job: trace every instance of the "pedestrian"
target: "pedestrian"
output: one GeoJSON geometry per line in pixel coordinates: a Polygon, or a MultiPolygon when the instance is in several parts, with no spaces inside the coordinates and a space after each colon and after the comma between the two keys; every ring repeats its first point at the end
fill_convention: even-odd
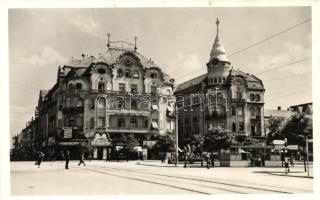
{"type": "Polygon", "coordinates": [[[184,168],[187,168],[187,159],[188,161],[187,156],[187,152],[185,150],[184,155],[184,168]]]}
{"type": "Polygon", "coordinates": [[[70,153],[68,149],[65,153],[65,157],[64,155],[65,159],[66,162],[65,163],[65,169],[69,169],[68,164],[69,166],[70,153]]]}
{"type": "Polygon", "coordinates": [[[265,154],[262,154],[261,161],[262,161],[262,165],[264,168],[265,164],[265,154]]]}
{"type": "Polygon", "coordinates": [[[43,158],[43,153],[40,151],[38,151],[37,156],[37,162],[36,162],[38,166],[39,169],[43,158]]]}
{"type": "Polygon", "coordinates": [[[290,157],[290,163],[291,167],[294,167],[294,158],[292,154],[290,157]]]}
{"type": "Polygon", "coordinates": [[[79,163],[78,165],[79,167],[82,163],[85,167],[84,157],[84,153],[82,153],[84,152],[80,153],[79,159],[79,163]]]}
{"type": "Polygon", "coordinates": [[[211,163],[212,167],[214,167],[214,154],[212,152],[210,155],[211,163]]]}
{"type": "Polygon", "coordinates": [[[210,169],[210,164],[209,166],[210,158],[210,157],[207,153],[206,155],[206,159],[207,165],[207,169],[210,169]]]}
{"type": "Polygon", "coordinates": [[[288,174],[290,172],[289,169],[289,160],[288,156],[285,156],[284,158],[285,170],[285,174],[288,174]]]}

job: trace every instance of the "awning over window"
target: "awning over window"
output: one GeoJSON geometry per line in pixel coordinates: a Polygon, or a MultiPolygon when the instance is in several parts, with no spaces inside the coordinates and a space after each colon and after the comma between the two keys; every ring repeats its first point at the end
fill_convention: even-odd
{"type": "Polygon", "coordinates": [[[152,110],[158,110],[158,106],[157,105],[153,105],[151,106],[152,110]]]}
{"type": "Polygon", "coordinates": [[[152,125],[151,123],[152,127],[153,128],[158,129],[158,123],[156,121],[152,121],[152,125]]]}

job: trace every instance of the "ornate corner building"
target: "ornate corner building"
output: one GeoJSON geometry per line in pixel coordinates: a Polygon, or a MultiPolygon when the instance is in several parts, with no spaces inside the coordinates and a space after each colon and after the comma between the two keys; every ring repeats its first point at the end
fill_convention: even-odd
{"type": "Polygon", "coordinates": [[[193,134],[206,134],[211,129],[219,129],[226,130],[233,133],[237,136],[246,136],[260,138],[265,137],[264,124],[264,94],[265,90],[262,81],[254,75],[234,69],[227,57],[227,53],[222,44],[219,37],[219,21],[217,18],[217,32],[207,65],[207,73],[178,85],[174,92],[177,99],[177,104],[179,115],[178,119],[179,139],[180,143],[189,142],[193,134]]]}
{"type": "Polygon", "coordinates": [[[52,156],[58,155],[59,151],[67,149],[71,151],[71,155],[76,159],[79,154],[79,145],[85,143],[91,143],[93,150],[93,157],[100,159],[112,159],[114,149],[121,149],[124,144],[123,137],[133,134],[137,142],[136,147],[147,158],[147,153],[154,135],[162,135],[174,133],[174,119],[172,106],[170,102],[173,98],[173,89],[174,79],[170,78],[165,72],[150,59],[145,58],[137,50],[136,45],[120,41],[123,44],[119,48],[115,42],[110,42],[108,34],[108,48],[97,57],[82,55],[82,59],[72,59],[69,63],[58,69],[57,80],[53,88],[48,91],[40,90],[38,105],[36,108],[34,141],[36,149],[42,149],[52,156]]]}

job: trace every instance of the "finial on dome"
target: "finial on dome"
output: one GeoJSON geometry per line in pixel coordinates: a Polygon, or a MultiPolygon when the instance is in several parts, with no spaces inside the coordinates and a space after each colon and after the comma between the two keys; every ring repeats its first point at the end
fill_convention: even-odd
{"type": "Polygon", "coordinates": [[[217,36],[219,32],[219,24],[220,22],[218,17],[216,21],[217,29],[217,36]]]}
{"type": "Polygon", "coordinates": [[[110,45],[110,38],[111,34],[109,33],[107,33],[108,41],[107,46],[109,49],[110,45]]]}

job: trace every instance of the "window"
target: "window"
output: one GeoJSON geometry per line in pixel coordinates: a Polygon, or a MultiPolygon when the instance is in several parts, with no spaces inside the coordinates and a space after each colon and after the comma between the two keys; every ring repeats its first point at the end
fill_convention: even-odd
{"type": "Polygon", "coordinates": [[[137,93],[138,91],[137,90],[137,86],[138,85],[135,84],[131,85],[131,93],[137,93]]]}
{"type": "Polygon", "coordinates": [[[125,122],[123,118],[119,118],[118,121],[118,127],[125,127],[125,122]]]}
{"type": "Polygon", "coordinates": [[[130,78],[130,70],[126,70],[125,72],[125,76],[126,78],[130,78]]]}
{"type": "Polygon", "coordinates": [[[119,100],[118,105],[118,109],[125,109],[125,100],[119,100]]]}
{"type": "Polygon", "coordinates": [[[250,112],[251,116],[255,116],[255,109],[254,108],[250,108],[250,112]]]}
{"type": "Polygon", "coordinates": [[[238,115],[241,116],[243,115],[243,108],[242,107],[238,107],[238,115]]]}
{"type": "Polygon", "coordinates": [[[244,131],[244,123],[243,122],[239,122],[239,131],[244,131]]]}
{"type": "Polygon", "coordinates": [[[155,73],[151,73],[150,76],[152,78],[157,78],[157,74],[155,73]]]}
{"type": "Polygon", "coordinates": [[[258,101],[260,101],[260,95],[258,94],[255,95],[255,100],[258,101]]]}
{"type": "Polygon", "coordinates": [[[217,78],[215,76],[214,81],[214,83],[217,83],[217,78]]]}
{"type": "Polygon", "coordinates": [[[145,120],[144,123],[144,127],[147,128],[148,128],[149,124],[148,120],[145,120]]]}
{"type": "Polygon", "coordinates": [[[70,91],[74,90],[74,86],[71,82],[68,87],[69,91],[70,91]]]}
{"type": "Polygon", "coordinates": [[[82,88],[82,84],[80,83],[76,83],[76,88],[77,90],[81,90],[82,88]]]}
{"type": "Polygon", "coordinates": [[[232,112],[232,116],[235,116],[236,115],[236,111],[235,107],[232,107],[231,110],[232,112]]]}
{"type": "Polygon", "coordinates": [[[223,82],[222,81],[220,76],[219,79],[219,83],[223,82]]]}
{"type": "Polygon", "coordinates": [[[123,75],[123,73],[122,69],[118,69],[117,72],[117,77],[122,77],[123,75]]]}
{"type": "Polygon", "coordinates": [[[95,100],[94,99],[90,99],[90,109],[94,109],[95,107],[95,100]]]}
{"type": "Polygon", "coordinates": [[[156,94],[156,90],[157,90],[156,86],[151,86],[151,94],[154,95],[156,94]]]}
{"type": "Polygon", "coordinates": [[[76,120],[76,126],[78,127],[82,127],[83,125],[83,117],[77,117],[76,120]]]}
{"type": "Polygon", "coordinates": [[[58,128],[62,128],[63,124],[62,123],[62,119],[58,119],[58,128]]]}
{"type": "Polygon", "coordinates": [[[98,82],[98,90],[103,91],[105,90],[105,83],[103,82],[98,82]]]}
{"type": "Polygon", "coordinates": [[[123,83],[119,83],[119,91],[122,92],[126,92],[126,85],[123,83]]]}
{"type": "Polygon", "coordinates": [[[171,94],[171,90],[169,89],[167,89],[167,95],[170,95],[171,94]]]}
{"type": "Polygon", "coordinates": [[[94,129],[94,118],[92,116],[90,119],[90,129],[94,129]]]}
{"type": "Polygon", "coordinates": [[[131,102],[131,109],[133,110],[137,110],[137,101],[133,100],[131,102]]]}
{"type": "Polygon", "coordinates": [[[255,95],[254,94],[250,94],[250,101],[254,101],[255,99],[255,95]]]}
{"type": "Polygon", "coordinates": [[[223,77],[223,83],[225,81],[225,77],[223,77]]]}
{"type": "Polygon", "coordinates": [[[236,92],[236,99],[242,99],[242,92],[238,92],[240,91],[236,92]]]}
{"type": "Polygon", "coordinates": [[[236,132],[236,123],[232,123],[232,131],[235,132],[236,132]]]}
{"type": "Polygon", "coordinates": [[[75,126],[75,122],[73,117],[70,117],[69,120],[69,125],[70,127],[74,127],[75,126]]]}
{"type": "Polygon", "coordinates": [[[100,68],[99,70],[98,68],[98,73],[101,74],[105,74],[106,73],[105,69],[100,68]]]}
{"type": "Polygon", "coordinates": [[[139,78],[139,74],[138,70],[134,70],[133,74],[133,78],[139,78]]]}
{"type": "Polygon", "coordinates": [[[83,107],[83,100],[81,99],[79,99],[78,98],[76,107],[83,107]]]}
{"type": "Polygon", "coordinates": [[[135,118],[132,118],[130,122],[130,127],[132,128],[136,128],[137,126],[137,122],[135,118]]]}
{"type": "Polygon", "coordinates": [[[101,127],[105,127],[105,117],[99,117],[98,120],[98,126],[101,127]]]}

